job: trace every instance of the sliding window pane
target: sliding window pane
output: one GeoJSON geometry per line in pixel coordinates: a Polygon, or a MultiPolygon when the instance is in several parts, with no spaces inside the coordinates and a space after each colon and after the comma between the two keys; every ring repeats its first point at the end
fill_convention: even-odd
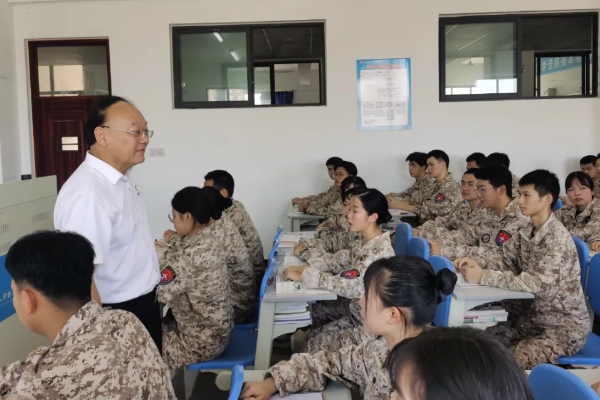
{"type": "Polygon", "coordinates": [[[248,88],[246,42],[246,32],[202,32],[179,35],[179,53],[181,73],[181,102],[239,102],[248,100],[248,88]]]}
{"type": "Polygon", "coordinates": [[[271,105],[271,80],[270,67],[254,67],[254,73],[255,105],[271,105]]]}
{"type": "Polygon", "coordinates": [[[457,96],[474,94],[517,93],[516,80],[516,43],[515,38],[516,24],[512,22],[494,22],[492,23],[470,23],[445,26],[445,67],[446,71],[445,82],[447,88],[466,87],[472,87],[471,92],[452,90],[450,96],[457,96]]]}

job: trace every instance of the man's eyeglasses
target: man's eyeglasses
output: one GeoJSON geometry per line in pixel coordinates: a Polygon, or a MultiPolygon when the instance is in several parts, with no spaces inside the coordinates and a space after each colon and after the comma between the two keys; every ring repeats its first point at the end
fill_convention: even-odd
{"type": "Polygon", "coordinates": [[[470,190],[475,190],[477,189],[476,185],[477,184],[473,182],[469,182],[461,181],[460,184],[461,187],[466,187],[470,190]]]}
{"type": "Polygon", "coordinates": [[[153,130],[133,131],[126,130],[114,128],[107,126],[101,126],[101,128],[107,129],[111,129],[117,131],[133,134],[135,136],[140,136],[144,137],[152,138],[154,134],[153,130]]]}

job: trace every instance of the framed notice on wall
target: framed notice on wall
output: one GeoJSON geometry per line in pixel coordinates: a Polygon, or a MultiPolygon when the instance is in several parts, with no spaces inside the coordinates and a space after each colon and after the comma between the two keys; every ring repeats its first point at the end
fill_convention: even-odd
{"type": "Polygon", "coordinates": [[[383,59],[357,60],[358,106],[358,130],[402,130],[411,129],[412,125],[411,114],[411,67],[410,58],[402,58],[398,59],[383,59]]]}

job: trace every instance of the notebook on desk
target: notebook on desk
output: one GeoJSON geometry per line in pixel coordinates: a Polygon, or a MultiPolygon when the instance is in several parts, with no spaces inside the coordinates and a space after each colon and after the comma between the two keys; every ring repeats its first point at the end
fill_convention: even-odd
{"type": "Polygon", "coordinates": [[[282,248],[289,247],[293,247],[298,244],[301,239],[306,238],[310,238],[314,236],[314,232],[295,232],[283,233],[280,238],[280,242],[279,246],[282,248]]]}

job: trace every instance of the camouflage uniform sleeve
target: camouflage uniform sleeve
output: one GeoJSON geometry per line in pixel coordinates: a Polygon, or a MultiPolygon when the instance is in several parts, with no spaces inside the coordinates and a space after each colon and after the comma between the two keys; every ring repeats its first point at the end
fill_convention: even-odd
{"type": "Polygon", "coordinates": [[[343,249],[333,254],[321,253],[316,252],[312,253],[309,250],[306,260],[311,267],[323,272],[328,272],[337,273],[346,269],[352,264],[352,258],[350,249],[343,249]]]}
{"type": "Polygon", "coordinates": [[[294,354],[289,361],[283,361],[270,368],[269,373],[274,378],[276,387],[281,397],[288,394],[307,391],[323,391],[329,379],[341,382],[348,380],[364,390],[367,384],[368,375],[367,366],[365,362],[366,355],[365,344],[358,346],[350,346],[342,348],[335,352],[321,351],[311,355],[307,353],[294,354]]]}
{"type": "Polygon", "coordinates": [[[25,362],[21,361],[19,361],[3,366],[0,372],[0,398],[3,398],[15,387],[24,371],[25,366],[25,362]]]}
{"type": "Polygon", "coordinates": [[[397,201],[409,201],[409,200],[412,196],[416,190],[416,184],[413,184],[408,188],[404,191],[400,193],[391,193],[388,195],[392,197],[397,201]]]}
{"type": "Polygon", "coordinates": [[[309,268],[305,270],[302,275],[303,281],[308,288],[317,289],[326,289],[334,292],[339,296],[351,299],[359,299],[364,296],[364,286],[362,277],[368,267],[374,260],[368,258],[356,262],[348,269],[334,275],[322,272],[315,268],[309,268]]]}
{"type": "Polygon", "coordinates": [[[516,270],[515,266],[519,264],[519,256],[521,252],[521,240],[520,233],[517,233],[514,237],[509,240],[500,247],[493,247],[493,251],[491,247],[477,247],[475,251],[470,257],[476,260],[481,268],[496,271],[514,271],[516,270]]]}
{"type": "Polygon", "coordinates": [[[453,259],[464,256],[466,248],[473,247],[477,247],[479,243],[478,238],[478,224],[465,224],[460,229],[453,231],[447,231],[442,235],[440,235],[442,244],[441,255],[446,258],[453,259]]]}
{"type": "MultiPolygon", "coordinates": [[[[584,225],[580,227],[574,227],[569,230],[572,235],[577,237],[583,240],[586,244],[590,245],[590,244],[600,240],[600,210],[592,213],[588,222],[584,225]]],[[[562,210],[560,210],[555,213],[558,219],[562,222],[561,214],[560,214],[562,210]]]]}
{"type": "Polygon", "coordinates": [[[189,268],[194,265],[200,265],[195,263],[193,259],[182,250],[166,253],[163,263],[161,265],[161,279],[157,291],[158,300],[163,303],[168,304],[178,297],[182,295],[189,290],[191,283],[195,281],[190,272],[194,269],[189,268]]]}
{"type": "Polygon", "coordinates": [[[420,216],[421,219],[428,220],[434,219],[439,216],[445,216],[452,212],[453,209],[462,202],[462,197],[460,191],[456,185],[451,182],[451,183],[442,186],[439,192],[433,192],[432,197],[425,200],[421,205],[416,205],[414,213],[420,216]]]}
{"type": "MultiPolygon", "coordinates": [[[[336,201],[341,201],[341,196],[338,190],[328,192],[322,197],[316,201],[310,202],[306,210],[306,214],[320,215],[324,215],[328,212],[328,208],[333,205],[336,201]]],[[[331,214],[335,215],[336,213],[331,214]]]]}
{"type": "Polygon", "coordinates": [[[237,204],[238,213],[240,218],[239,225],[236,224],[245,243],[248,247],[248,251],[252,263],[254,267],[260,269],[260,274],[264,273],[264,254],[261,240],[257,230],[254,224],[242,203],[238,201],[237,204]]]}

